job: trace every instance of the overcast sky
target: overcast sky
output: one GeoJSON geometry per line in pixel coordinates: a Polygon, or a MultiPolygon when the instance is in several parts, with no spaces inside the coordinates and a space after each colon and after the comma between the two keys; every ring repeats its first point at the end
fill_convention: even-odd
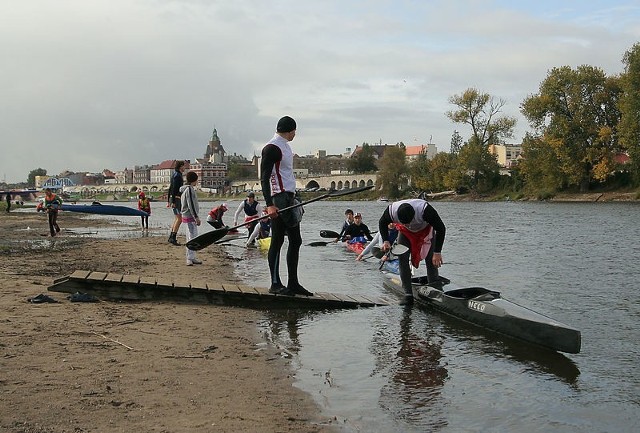
{"type": "Polygon", "coordinates": [[[457,129],[466,141],[470,132],[462,125],[454,125],[445,115],[450,97],[472,87],[507,101],[504,113],[518,118],[514,143],[530,128],[518,110],[524,98],[537,90],[551,68],[586,64],[602,68],[609,76],[623,72],[622,56],[640,39],[640,3],[636,0],[580,1],[521,1],[283,0],[0,0],[0,179],[10,182],[26,181],[29,171],[40,167],[55,175],[63,170],[84,171],[118,170],[135,165],[155,164],[168,159],[190,159],[202,157],[214,126],[226,151],[251,157],[272,137],[278,117],[289,115],[297,119],[298,131],[292,148],[302,156],[320,149],[337,154],[363,143],[435,144],[439,151],[449,151],[452,132],[457,129]]]}

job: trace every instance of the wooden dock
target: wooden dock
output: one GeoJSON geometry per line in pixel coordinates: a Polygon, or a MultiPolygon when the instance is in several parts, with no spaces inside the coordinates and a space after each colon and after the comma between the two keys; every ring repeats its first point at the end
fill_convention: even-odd
{"type": "Polygon", "coordinates": [[[193,281],[189,283],[143,276],[127,275],[81,270],[76,270],[70,275],[56,280],[47,290],[56,292],[73,293],[78,292],[92,294],[100,299],[121,300],[172,300],[201,303],[232,305],[259,308],[289,308],[334,309],[385,306],[391,304],[386,299],[361,296],[319,292],[315,292],[313,296],[291,296],[270,294],[266,288],[232,284],[219,284],[203,281],[193,281]]]}

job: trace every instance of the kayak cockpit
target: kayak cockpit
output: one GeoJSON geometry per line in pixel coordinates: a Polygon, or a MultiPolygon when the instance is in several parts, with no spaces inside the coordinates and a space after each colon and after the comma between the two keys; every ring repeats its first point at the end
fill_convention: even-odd
{"type": "Polygon", "coordinates": [[[501,297],[500,292],[494,291],[481,287],[468,287],[464,288],[456,289],[445,292],[445,295],[450,297],[464,299],[472,299],[478,301],[490,301],[501,297]]]}

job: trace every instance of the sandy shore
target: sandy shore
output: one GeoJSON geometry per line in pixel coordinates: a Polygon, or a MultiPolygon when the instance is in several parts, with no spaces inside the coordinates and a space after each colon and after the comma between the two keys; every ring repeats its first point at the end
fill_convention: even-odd
{"type": "Polygon", "coordinates": [[[103,240],[78,235],[99,224],[77,215],[61,214],[59,221],[63,233],[54,239],[48,236],[46,217],[35,212],[0,215],[0,264],[2,279],[0,287],[0,350],[0,431],[29,433],[60,432],[334,432],[337,426],[318,416],[319,410],[310,397],[293,386],[290,365],[261,336],[255,323],[263,317],[259,310],[168,302],[124,302],[72,303],[61,293],[46,291],[55,279],[67,275],[78,269],[148,276],[169,276],[189,279],[189,274],[195,272],[208,279],[223,282],[237,281],[229,260],[222,249],[211,248],[199,254],[205,265],[185,267],[184,248],[167,245],[165,234],[121,240],[103,240]],[[49,295],[60,303],[33,304],[26,300],[42,293],[49,295]]]}

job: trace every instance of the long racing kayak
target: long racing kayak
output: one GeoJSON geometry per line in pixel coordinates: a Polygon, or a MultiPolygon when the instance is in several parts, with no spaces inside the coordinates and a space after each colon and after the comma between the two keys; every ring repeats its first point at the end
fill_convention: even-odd
{"type": "MultiPolygon", "coordinates": [[[[572,353],[579,353],[581,348],[581,331],[546,316],[502,298],[499,292],[480,287],[455,288],[447,289],[449,281],[443,277],[441,282],[426,284],[426,276],[412,278],[414,299],[417,302],[469,323],[491,331],[561,352],[572,353]]],[[[385,273],[384,286],[399,293],[404,294],[399,276],[391,273],[385,273]]]]}
{"type": "Polygon", "coordinates": [[[81,205],[63,204],[59,210],[66,211],[106,215],[129,216],[149,216],[146,212],[133,208],[124,206],[96,204],[88,205],[81,205]]]}

